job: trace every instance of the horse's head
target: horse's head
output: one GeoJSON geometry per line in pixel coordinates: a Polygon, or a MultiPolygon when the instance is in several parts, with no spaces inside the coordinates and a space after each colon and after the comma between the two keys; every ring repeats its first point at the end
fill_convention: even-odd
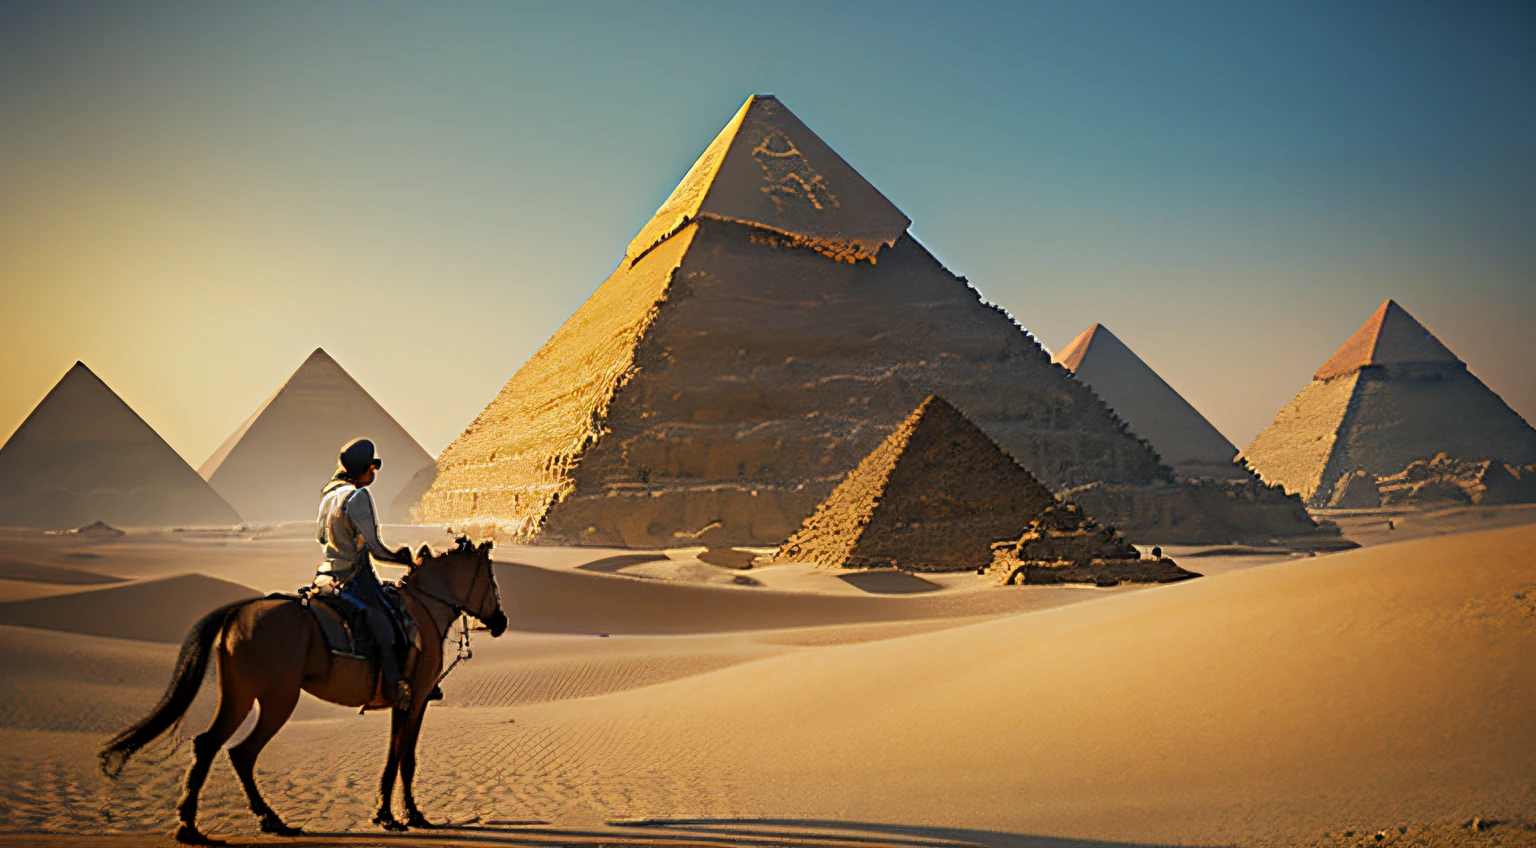
{"type": "Polygon", "coordinates": [[[502,635],[509,624],[502,607],[490,556],[493,543],[487,540],[477,546],[466,537],[459,536],[454,549],[436,555],[424,544],[419,551],[408,579],[428,594],[476,618],[488,627],[493,637],[502,635]]]}

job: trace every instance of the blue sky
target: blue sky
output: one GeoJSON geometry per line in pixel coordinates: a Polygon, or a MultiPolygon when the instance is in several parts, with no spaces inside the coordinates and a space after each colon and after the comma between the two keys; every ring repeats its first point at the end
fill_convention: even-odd
{"type": "Polygon", "coordinates": [[[1097,320],[1107,324],[1241,447],[1385,297],[1397,298],[1528,419],[1536,408],[1536,40],[1536,8],[1528,4],[902,3],[194,4],[0,3],[0,430],[7,434],[76,359],[84,359],[196,465],[318,345],[330,351],[433,453],[443,448],[612,269],[627,243],[748,93],[773,92],[910,216],[916,238],[1054,349],[1097,320]]]}

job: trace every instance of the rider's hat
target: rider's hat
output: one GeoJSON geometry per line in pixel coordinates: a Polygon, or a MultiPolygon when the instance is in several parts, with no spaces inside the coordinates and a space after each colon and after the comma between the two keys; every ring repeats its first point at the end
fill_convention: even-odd
{"type": "Polygon", "coordinates": [[[375,447],[371,439],[359,438],[351,441],[342,447],[338,460],[337,476],[358,477],[370,468],[382,468],[382,460],[375,455],[375,447]]]}

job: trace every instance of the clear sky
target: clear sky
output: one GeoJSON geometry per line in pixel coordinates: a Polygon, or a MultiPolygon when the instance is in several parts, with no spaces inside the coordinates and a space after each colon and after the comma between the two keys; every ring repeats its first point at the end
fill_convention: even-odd
{"type": "Polygon", "coordinates": [[[260,4],[0,3],[0,434],[7,435],[77,358],[85,361],[196,466],[317,346],[324,346],[434,454],[446,445],[613,268],[627,243],[750,92],[773,92],[911,217],[915,237],[1054,350],[1095,320],[1110,327],[1239,445],[1245,445],[1384,298],[1396,297],[1528,420],[1536,414],[1536,7],[1528,3],[832,3],[260,4]]]}

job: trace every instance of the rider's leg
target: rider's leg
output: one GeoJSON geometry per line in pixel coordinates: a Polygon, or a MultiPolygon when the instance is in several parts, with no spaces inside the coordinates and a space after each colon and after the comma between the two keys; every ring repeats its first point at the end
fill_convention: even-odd
{"type": "Polygon", "coordinates": [[[369,630],[378,651],[383,679],[383,691],[386,698],[399,702],[404,699],[405,693],[400,685],[402,677],[402,664],[400,660],[397,630],[384,610],[388,608],[386,599],[371,569],[360,569],[358,574],[343,587],[342,594],[363,608],[369,630]]]}

